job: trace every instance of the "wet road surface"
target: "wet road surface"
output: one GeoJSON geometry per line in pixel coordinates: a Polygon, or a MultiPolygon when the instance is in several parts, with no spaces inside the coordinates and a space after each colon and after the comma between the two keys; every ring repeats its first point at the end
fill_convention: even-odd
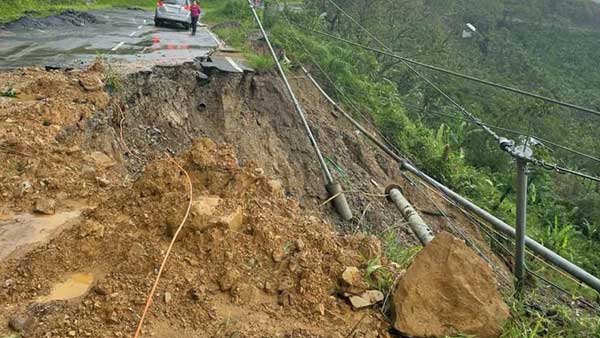
{"type": "Polygon", "coordinates": [[[0,69],[6,69],[36,65],[62,68],[67,67],[77,67],[91,62],[99,56],[113,62],[122,62],[150,66],[158,64],[177,64],[203,56],[220,47],[220,43],[216,36],[205,27],[198,27],[197,36],[191,36],[189,32],[177,25],[169,27],[154,27],[153,12],[139,10],[106,10],[88,12],[96,18],[94,23],[69,24],[60,26],[40,27],[20,27],[16,25],[0,28],[0,69]]]}

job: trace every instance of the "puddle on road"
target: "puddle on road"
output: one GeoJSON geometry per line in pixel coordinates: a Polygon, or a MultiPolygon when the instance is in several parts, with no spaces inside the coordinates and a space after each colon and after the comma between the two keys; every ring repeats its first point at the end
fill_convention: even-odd
{"type": "Polygon", "coordinates": [[[52,235],[65,228],[69,222],[80,216],[81,212],[79,209],[74,211],[70,211],[58,213],[50,216],[38,216],[30,214],[20,214],[12,215],[7,218],[0,219],[0,262],[15,252],[23,253],[29,250],[37,244],[41,244],[50,239],[52,235]]]}
{"type": "Polygon", "coordinates": [[[68,300],[80,297],[86,294],[90,288],[94,280],[93,274],[89,273],[77,273],[70,275],[66,281],[55,284],[52,288],[50,295],[38,298],[38,302],[46,302],[68,300]]]}

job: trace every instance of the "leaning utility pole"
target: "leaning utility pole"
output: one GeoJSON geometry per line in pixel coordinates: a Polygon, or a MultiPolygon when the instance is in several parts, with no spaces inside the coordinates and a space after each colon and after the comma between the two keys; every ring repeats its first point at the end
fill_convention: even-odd
{"type": "Polygon", "coordinates": [[[255,20],[264,38],[271,55],[275,63],[277,69],[284,83],[286,89],[293,103],[295,109],[298,114],[306,133],[313,148],[324,175],[326,183],[325,188],[328,193],[331,200],[336,211],[344,220],[348,221],[353,218],[352,212],[345,197],[344,192],[340,184],[335,180],[330,171],[321,152],[317,141],[313,134],[303,109],[300,104],[282,67],[275,51],[259,17],[251,0],[247,0],[255,20]]]}

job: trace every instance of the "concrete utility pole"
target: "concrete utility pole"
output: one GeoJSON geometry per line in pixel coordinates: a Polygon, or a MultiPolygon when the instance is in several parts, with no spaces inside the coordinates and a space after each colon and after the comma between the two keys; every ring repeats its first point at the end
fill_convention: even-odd
{"type": "MultiPolygon", "coordinates": [[[[345,197],[344,192],[340,184],[335,180],[330,171],[321,152],[317,141],[313,134],[304,111],[292,88],[290,83],[280,62],[253,4],[252,0],[248,0],[249,7],[258,26],[264,38],[277,69],[283,81],[290,98],[300,119],[322,169],[326,183],[325,187],[329,195],[335,209],[344,220],[349,221],[353,218],[352,212],[345,197]]],[[[267,0],[264,5],[267,6],[267,0]]]]}
{"type": "Polygon", "coordinates": [[[412,230],[423,246],[425,246],[433,240],[434,235],[429,227],[403,195],[400,186],[392,185],[386,188],[386,195],[388,195],[390,200],[395,203],[395,204],[409,224],[412,230]]]}
{"type": "Polygon", "coordinates": [[[527,159],[533,155],[531,148],[529,148],[526,141],[524,145],[516,147],[514,154],[516,161],[516,182],[517,204],[516,225],[515,248],[515,269],[514,271],[516,279],[516,294],[519,299],[523,296],[523,291],[525,275],[525,249],[526,225],[527,193],[527,173],[528,163],[527,159]]]}
{"type": "Polygon", "coordinates": [[[516,159],[516,166],[517,172],[516,179],[517,201],[516,229],[515,262],[516,289],[518,297],[522,297],[524,279],[525,277],[525,245],[526,223],[527,193],[527,162],[522,159],[516,159]]]}

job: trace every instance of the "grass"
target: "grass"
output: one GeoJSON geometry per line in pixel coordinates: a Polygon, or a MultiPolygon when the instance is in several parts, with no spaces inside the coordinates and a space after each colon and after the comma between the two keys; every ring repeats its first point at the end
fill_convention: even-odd
{"type": "Polygon", "coordinates": [[[97,0],[88,5],[85,0],[2,0],[0,3],[0,24],[16,20],[26,15],[30,15],[36,17],[46,16],[64,11],[68,9],[81,10],[86,10],[103,9],[117,7],[125,8],[130,7],[137,7],[145,9],[153,9],[156,2],[153,0],[97,0]]]}
{"type": "MultiPolygon", "coordinates": [[[[229,0],[223,1],[211,0],[207,0],[203,2],[204,13],[203,22],[214,26],[213,30],[227,45],[232,47],[241,51],[250,67],[259,72],[266,71],[273,69],[275,63],[270,55],[258,53],[252,45],[250,41],[250,34],[258,33],[258,29],[252,17],[246,0],[229,0]]],[[[262,12],[258,15],[264,15],[262,12]]]]}
{"type": "Polygon", "coordinates": [[[501,338],[533,338],[537,337],[554,338],[596,338],[600,337],[600,318],[594,314],[584,313],[575,309],[562,305],[556,305],[544,310],[524,304],[535,303],[536,295],[531,293],[524,302],[514,302],[511,305],[511,318],[504,324],[504,331],[501,338]]]}
{"type": "Polygon", "coordinates": [[[10,84],[9,86],[4,89],[0,92],[0,96],[5,97],[13,97],[13,98],[17,96],[16,92],[10,84]]]}

